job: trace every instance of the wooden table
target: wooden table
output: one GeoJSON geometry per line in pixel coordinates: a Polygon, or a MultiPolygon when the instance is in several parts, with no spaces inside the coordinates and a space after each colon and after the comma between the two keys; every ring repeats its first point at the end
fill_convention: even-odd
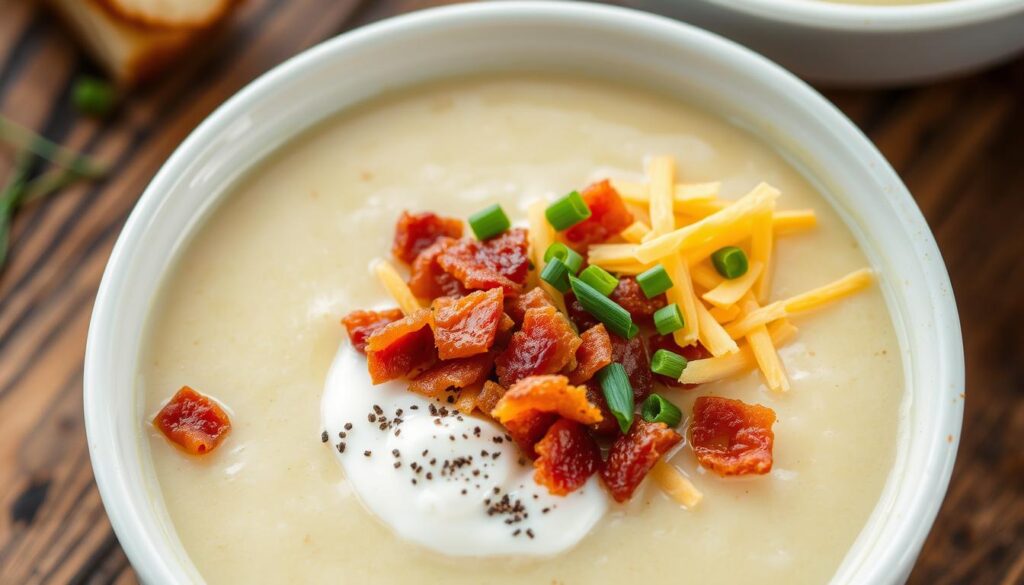
{"type": "MultiPolygon", "coordinates": [[[[0,112],[59,141],[117,164],[112,177],[101,185],[76,187],[21,214],[14,227],[12,256],[0,283],[0,583],[135,582],[135,578],[106,519],[90,469],[82,420],[82,364],[88,319],[104,264],[126,217],[144,187],[173,149],[200,120],[241,86],[279,62],[318,41],[382,17],[443,2],[429,0],[248,0],[210,58],[188,63],[159,83],[132,95],[116,115],[103,123],[76,115],[67,98],[74,76],[94,69],[62,29],[30,0],[0,0],[0,112]]],[[[914,584],[1024,584],[1024,252],[1024,58],[976,76],[917,89],[884,91],[831,91],[826,93],[872,138],[910,187],[933,229],[950,270],[961,313],[967,357],[969,397],[960,454],[947,500],[910,581],[914,584]]],[[[11,160],[0,156],[0,177],[8,175],[11,160]]]]}

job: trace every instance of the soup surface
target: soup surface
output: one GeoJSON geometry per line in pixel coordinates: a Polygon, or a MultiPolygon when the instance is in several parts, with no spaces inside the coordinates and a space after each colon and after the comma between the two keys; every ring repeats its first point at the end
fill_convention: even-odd
{"type": "Polygon", "coordinates": [[[141,374],[146,412],[152,414],[185,383],[220,400],[231,410],[233,430],[221,447],[202,459],[183,454],[147,423],[154,467],[167,511],[189,556],[209,583],[351,582],[356,583],[540,583],[653,582],[796,584],[826,582],[841,562],[877,502],[894,459],[903,383],[897,341],[878,287],[793,322],[801,330],[794,342],[779,350],[793,384],[788,395],[769,394],[756,373],[686,391],[662,391],[688,414],[697,395],[718,395],[771,406],[777,414],[774,470],[767,476],[725,479],[701,470],[688,447],[672,459],[705,495],[699,507],[688,512],[646,481],[629,505],[615,505],[577,547],[549,559],[448,559],[399,540],[355,497],[329,444],[321,444],[320,403],[327,371],[345,334],[338,319],[352,309],[392,304],[368,270],[370,260],[388,254],[395,220],[403,209],[435,211],[460,218],[495,201],[521,221],[528,200],[560,194],[602,177],[637,178],[644,156],[658,152],[676,156],[682,181],[723,180],[723,197],[735,199],[763,180],[781,189],[780,208],[813,208],[820,218],[816,231],[779,239],[772,299],[811,289],[867,264],[854,238],[815,190],[771,148],[719,118],[666,97],[597,82],[544,77],[510,76],[449,82],[387,97],[322,124],[256,167],[198,231],[168,279],[153,313],[141,374]]]}

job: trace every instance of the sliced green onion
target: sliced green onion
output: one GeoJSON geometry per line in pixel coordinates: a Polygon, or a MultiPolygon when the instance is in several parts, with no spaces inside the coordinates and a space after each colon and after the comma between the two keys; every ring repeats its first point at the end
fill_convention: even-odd
{"type": "Polygon", "coordinates": [[[688,363],[685,357],[669,350],[659,349],[653,355],[651,361],[651,370],[656,373],[678,380],[682,374],[688,363]]]}
{"type": "Polygon", "coordinates": [[[511,225],[510,221],[500,205],[494,204],[479,211],[468,218],[468,221],[474,233],[479,240],[485,240],[498,235],[507,230],[511,225]]]}
{"type": "Polygon", "coordinates": [[[72,89],[72,100],[76,108],[81,112],[89,115],[100,116],[107,114],[113,109],[116,101],[116,91],[110,83],[98,78],[83,75],[76,80],[72,89]]]}
{"type": "Polygon", "coordinates": [[[636,323],[632,323],[627,333],[626,338],[628,340],[634,338],[639,332],[639,328],[636,323]]]}
{"type": "Polygon", "coordinates": [[[616,419],[623,434],[628,433],[633,421],[634,411],[634,394],[627,375],[622,364],[616,362],[606,366],[597,373],[597,377],[603,392],[608,408],[616,419]]]}
{"type": "Polygon", "coordinates": [[[562,231],[586,219],[591,216],[591,212],[581,196],[576,190],[560,198],[547,207],[545,215],[549,223],[553,226],[556,231],[562,231]]]}
{"type": "Polygon", "coordinates": [[[599,266],[595,265],[589,265],[579,276],[580,279],[594,288],[603,295],[608,296],[615,290],[619,283],[618,279],[599,266]]]}
{"type": "Polygon", "coordinates": [[[569,271],[565,264],[557,258],[552,258],[545,266],[541,273],[540,278],[552,286],[560,292],[564,293],[568,291],[570,287],[569,280],[569,271]]]}
{"type": "Polygon", "coordinates": [[[746,255],[742,249],[734,246],[728,246],[715,251],[711,256],[712,263],[719,274],[729,279],[734,279],[744,275],[748,269],[748,260],[746,255]]]}
{"type": "Polygon", "coordinates": [[[637,275],[636,280],[644,294],[648,299],[652,298],[667,291],[673,286],[673,282],[662,265],[659,264],[637,275]]]}
{"type": "Polygon", "coordinates": [[[684,322],[683,317],[677,304],[672,303],[654,312],[653,318],[655,327],[659,334],[667,335],[684,327],[684,322]]]}
{"type": "Polygon", "coordinates": [[[580,279],[570,276],[570,285],[577,299],[585,310],[602,323],[613,333],[628,340],[637,334],[638,329],[634,331],[635,326],[628,311],[580,279]]]}
{"type": "Polygon", "coordinates": [[[545,262],[549,261],[553,258],[557,258],[562,261],[573,275],[577,274],[582,266],[583,262],[583,257],[563,243],[559,242],[555,242],[549,246],[545,252],[544,257],[545,262]]]}
{"type": "Polygon", "coordinates": [[[641,415],[645,421],[653,423],[663,423],[671,428],[675,427],[681,422],[682,414],[678,407],[663,397],[657,394],[651,394],[643,403],[641,409],[641,415]]]}

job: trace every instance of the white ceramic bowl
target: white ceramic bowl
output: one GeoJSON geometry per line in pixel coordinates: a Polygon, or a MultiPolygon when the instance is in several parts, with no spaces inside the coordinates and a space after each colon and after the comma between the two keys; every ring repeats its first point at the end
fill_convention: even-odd
{"type": "Polygon", "coordinates": [[[484,71],[519,70],[572,71],[653,87],[705,104],[771,142],[808,176],[842,214],[878,273],[901,344],[907,386],[897,460],[880,502],[832,583],[897,583],[906,577],[936,515],[948,483],[956,449],[962,415],[963,359],[958,319],[948,277],[930,231],[904,185],[870,142],[836,109],[801,81],[758,55],[712,34],[666,19],[627,10],[574,3],[507,3],[454,6],[395,18],[334,38],[280,65],[231,98],[196,129],[165,164],[140,199],[114,249],[98,293],[89,334],[85,368],[85,420],[96,479],[111,522],[133,566],[147,584],[181,583],[201,580],[176,537],[161,500],[148,451],[137,367],[144,328],[160,284],[178,253],[210,211],[247,169],[297,134],[334,113],[401,86],[484,71]]]}
{"type": "Polygon", "coordinates": [[[923,82],[974,70],[1008,58],[1024,49],[1024,0],[941,0],[925,4],[883,5],[841,4],[819,0],[627,0],[633,5],[674,17],[718,33],[753,48],[810,80],[830,85],[863,86],[892,86],[923,82]]]}

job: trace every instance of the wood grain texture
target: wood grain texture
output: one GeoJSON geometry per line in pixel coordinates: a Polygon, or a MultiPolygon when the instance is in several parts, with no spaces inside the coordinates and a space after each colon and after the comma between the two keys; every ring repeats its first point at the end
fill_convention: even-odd
{"type": "MultiPolygon", "coordinates": [[[[62,28],[30,0],[0,0],[0,112],[55,139],[116,164],[116,172],[103,184],[80,186],[25,210],[14,223],[12,259],[0,277],[0,567],[0,583],[133,583],[135,578],[107,522],[90,470],[82,422],[81,373],[88,319],[104,264],[126,217],[142,190],[171,151],[201,119],[244,84],[293,54],[334,34],[393,14],[443,3],[438,0],[248,0],[229,28],[203,58],[191,59],[158,83],[134,94],[116,114],[102,123],[76,115],[68,100],[74,76],[95,71],[62,28]]],[[[959,457],[948,497],[911,578],[911,584],[1024,584],[1024,335],[1024,175],[1024,58],[982,74],[917,89],[884,91],[833,91],[826,94],[870,136],[909,185],[937,237],[951,275],[962,319],[970,388],[959,457]]],[[[9,173],[11,158],[0,154],[0,178],[9,173]]]]}

